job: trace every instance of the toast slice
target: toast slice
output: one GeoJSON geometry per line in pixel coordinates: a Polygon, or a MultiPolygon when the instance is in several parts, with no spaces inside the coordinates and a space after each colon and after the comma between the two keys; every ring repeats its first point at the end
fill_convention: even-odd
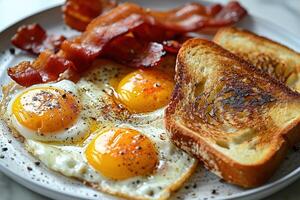
{"type": "Polygon", "coordinates": [[[165,126],[170,135],[172,142],[180,148],[202,160],[207,168],[226,181],[245,187],[256,187],[267,181],[284,159],[288,148],[300,140],[300,94],[291,90],[283,84],[264,73],[223,48],[212,42],[200,39],[192,39],[184,43],[178,54],[176,66],[175,87],[170,103],[165,112],[165,126]]]}
{"type": "Polygon", "coordinates": [[[239,56],[250,63],[255,66],[277,79],[284,83],[289,87],[294,90],[300,92],[300,54],[289,48],[264,37],[255,34],[245,30],[241,30],[236,28],[228,27],[230,28],[224,28],[218,31],[213,40],[218,44],[224,48],[239,56]]]}

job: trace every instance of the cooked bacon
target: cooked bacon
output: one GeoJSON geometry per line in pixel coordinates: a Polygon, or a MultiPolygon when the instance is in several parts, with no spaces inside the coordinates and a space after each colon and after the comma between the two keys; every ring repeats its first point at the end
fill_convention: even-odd
{"type": "MultiPolygon", "coordinates": [[[[224,6],[219,4],[215,4],[207,6],[202,5],[198,3],[190,3],[180,7],[166,11],[155,11],[147,10],[147,15],[154,17],[157,22],[164,28],[159,31],[171,30],[177,32],[187,32],[203,30],[211,30],[216,29],[222,26],[228,26],[240,20],[243,16],[247,14],[247,11],[237,2],[233,1],[224,6]]],[[[85,30],[85,28],[92,19],[103,13],[105,13],[104,10],[109,10],[116,6],[117,4],[108,0],[91,0],[87,1],[83,0],[68,0],[63,8],[66,23],[71,27],[81,31],[85,30]]],[[[156,37],[149,33],[149,27],[144,27],[136,33],[140,34],[145,32],[148,36],[156,37]]],[[[154,35],[156,35],[156,30],[154,35]]]]}
{"type": "Polygon", "coordinates": [[[85,70],[91,63],[93,61],[102,54],[105,46],[114,39],[127,33],[144,24],[146,20],[144,15],[138,13],[142,13],[145,11],[138,6],[134,4],[129,4],[125,3],[124,6],[120,6],[111,11],[104,15],[100,16],[91,22],[86,29],[86,31],[80,36],[71,40],[67,40],[63,42],[61,48],[64,53],[65,57],[73,61],[76,67],[77,71],[81,72],[85,70]]]}
{"type": "Polygon", "coordinates": [[[176,32],[167,30],[162,27],[157,25],[158,24],[152,25],[154,24],[149,24],[145,22],[145,23],[138,27],[133,30],[132,29],[132,34],[138,39],[141,41],[152,41],[161,42],[165,40],[171,39],[178,35],[176,32]]]}
{"type": "Polygon", "coordinates": [[[19,84],[26,87],[30,86],[34,84],[42,83],[56,80],[59,78],[60,74],[69,69],[74,71],[74,65],[72,62],[49,51],[43,51],[39,56],[34,62],[30,62],[26,61],[20,63],[16,66],[8,69],[8,75],[15,81],[19,84]]]}
{"type": "Polygon", "coordinates": [[[61,44],[66,38],[63,36],[50,35],[48,36],[46,32],[40,25],[36,24],[29,24],[31,25],[26,25],[22,26],[18,29],[16,34],[13,36],[12,41],[11,39],[12,44],[21,49],[29,52],[34,54],[38,54],[42,52],[47,49],[57,52],[60,48],[61,44]]]}
{"type": "MultiPolygon", "coordinates": [[[[157,12],[144,9],[133,3],[125,3],[94,19],[86,28],[85,32],[79,36],[70,40],[66,40],[61,44],[61,49],[57,54],[45,53],[40,54],[39,58],[27,67],[37,70],[42,82],[46,82],[56,80],[60,74],[67,70],[72,70],[79,74],[88,69],[94,60],[102,56],[107,56],[117,61],[133,67],[146,67],[155,66],[167,52],[175,54],[180,49],[180,44],[175,42],[168,42],[162,45],[161,41],[171,40],[183,36],[188,32],[201,30],[206,27],[210,28],[223,26],[232,24],[247,13],[237,2],[231,2],[224,7],[217,5],[206,7],[199,4],[189,4],[181,8],[174,9],[166,12],[157,12]]],[[[10,76],[19,83],[22,84],[18,77],[24,77],[20,70],[15,70],[11,67],[10,72],[10,76]]],[[[26,68],[21,67],[24,72],[26,72],[26,68]]],[[[14,68],[18,69],[19,65],[14,68]]]]}
{"type": "Polygon", "coordinates": [[[120,5],[109,12],[96,18],[90,23],[82,35],[72,40],[67,40],[63,43],[61,48],[67,58],[73,61],[78,71],[84,71],[86,67],[90,65],[95,59],[103,54],[104,47],[112,40],[120,36],[131,32],[138,39],[142,41],[162,41],[173,37],[182,32],[198,30],[198,28],[203,27],[203,24],[198,21],[195,22],[191,20],[186,21],[186,17],[190,18],[194,16],[203,19],[203,12],[206,16],[205,20],[208,20],[211,15],[222,12],[225,8],[229,13],[233,13],[232,7],[237,8],[233,5],[239,5],[238,3],[232,2],[223,8],[219,9],[216,6],[208,8],[199,4],[189,4],[180,9],[173,10],[166,12],[151,12],[131,3],[125,3],[120,5]],[[171,26],[172,23],[175,18],[176,20],[175,26],[171,26]],[[172,18],[168,18],[167,16],[173,16],[172,18]],[[179,19],[181,23],[176,23],[179,19]]]}
{"type": "Polygon", "coordinates": [[[154,16],[155,19],[162,24],[163,27],[168,30],[172,30],[176,32],[189,32],[200,31],[203,29],[215,29],[219,28],[223,26],[228,26],[237,22],[248,13],[238,2],[231,1],[227,5],[223,6],[219,4],[209,5],[211,6],[205,6],[198,3],[190,3],[185,5],[185,6],[170,10],[171,11],[150,11],[150,15],[154,16]]]}
{"type": "Polygon", "coordinates": [[[41,65],[44,67],[38,70],[42,78],[43,82],[55,81],[56,80],[59,78],[59,75],[68,69],[74,69],[74,64],[70,61],[62,57],[57,56],[59,55],[55,55],[51,54],[47,59],[44,65],[41,65]]]}
{"type": "Polygon", "coordinates": [[[152,67],[158,64],[166,53],[164,49],[163,45],[155,42],[140,42],[133,37],[129,36],[121,36],[112,41],[106,48],[106,56],[118,62],[126,65],[132,67],[152,67]]]}
{"type": "Polygon", "coordinates": [[[115,7],[117,4],[115,1],[111,0],[67,0],[64,6],[63,7],[63,11],[65,23],[72,28],[80,31],[84,31],[87,25],[95,18],[101,14],[115,7]]]}
{"type": "Polygon", "coordinates": [[[178,42],[174,40],[167,40],[169,41],[164,41],[163,43],[163,47],[166,52],[173,54],[177,54],[179,50],[181,47],[181,43],[178,42]]]}
{"type": "Polygon", "coordinates": [[[182,34],[184,35],[180,35],[175,37],[171,40],[166,40],[162,42],[164,49],[166,52],[172,54],[177,55],[178,52],[184,42],[192,38],[193,38],[193,37],[187,34],[182,34]]]}
{"type": "Polygon", "coordinates": [[[36,69],[32,68],[31,63],[28,61],[23,61],[16,66],[8,69],[8,75],[19,84],[26,87],[35,84],[42,83],[42,78],[38,71],[36,69]]]}

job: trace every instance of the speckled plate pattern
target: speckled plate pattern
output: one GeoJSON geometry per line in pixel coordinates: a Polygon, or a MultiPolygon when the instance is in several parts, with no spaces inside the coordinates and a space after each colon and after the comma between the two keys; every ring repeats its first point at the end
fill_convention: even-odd
{"type": "MultiPolygon", "coordinates": [[[[46,196],[56,199],[101,199],[105,200],[118,198],[96,191],[82,184],[78,181],[68,178],[47,169],[28,153],[25,150],[22,144],[12,137],[5,123],[0,120],[0,170],[18,182],[35,191],[46,196]]],[[[200,166],[196,172],[178,192],[174,193],[171,199],[195,199],[199,200],[218,199],[259,199],[271,194],[281,189],[294,181],[300,177],[300,150],[298,153],[298,147],[294,147],[290,152],[277,172],[268,183],[260,187],[247,190],[225,183],[216,176],[200,166]]],[[[69,36],[76,34],[76,32],[71,30],[64,25],[60,7],[57,7],[38,13],[19,22],[0,33],[0,85],[2,86],[9,81],[6,72],[6,68],[14,65],[23,60],[33,59],[33,57],[21,51],[17,50],[12,54],[10,39],[20,25],[31,23],[39,23],[51,33],[63,34],[69,36]]],[[[237,26],[242,27],[280,42],[300,52],[300,41],[294,36],[288,33],[275,25],[254,16],[248,16],[240,22],[237,26]]],[[[159,9],[165,9],[180,5],[186,2],[181,0],[152,0],[150,1],[144,0],[135,1],[142,6],[159,9]]]]}

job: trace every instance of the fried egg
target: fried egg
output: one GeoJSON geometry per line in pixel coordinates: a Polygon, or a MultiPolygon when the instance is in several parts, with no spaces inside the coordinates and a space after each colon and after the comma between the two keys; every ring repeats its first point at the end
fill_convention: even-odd
{"type": "Polygon", "coordinates": [[[65,80],[61,82],[36,85],[10,94],[11,98],[8,104],[8,118],[12,127],[25,138],[25,148],[49,168],[66,176],[76,178],[100,191],[132,199],[165,199],[169,197],[172,191],[176,190],[194,171],[197,161],[193,158],[173,145],[169,139],[163,124],[164,109],[169,101],[174,85],[172,68],[161,65],[154,69],[132,69],[107,60],[97,60],[89,72],[84,74],[77,83],[65,80]]]}
{"type": "Polygon", "coordinates": [[[25,89],[21,89],[11,100],[8,105],[8,115],[12,125],[15,130],[24,137],[28,139],[32,139],[40,141],[46,141],[51,142],[55,141],[66,142],[73,142],[82,140],[89,131],[89,127],[87,123],[83,118],[81,110],[81,103],[77,87],[72,81],[64,80],[59,82],[50,84],[40,84],[25,89]]]}
{"type": "Polygon", "coordinates": [[[137,199],[166,199],[170,196],[172,191],[176,190],[192,173],[196,165],[196,161],[188,155],[171,144],[164,130],[160,128],[149,126],[134,126],[127,124],[121,124],[98,131],[85,148],[60,146],[45,144],[31,140],[26,140],[26,147],[32,154],[38,158],[49,168],[59,172],[64,175],[71,176],[84,181],[95,188],[108,193],[128,198],[137,199]]]}
{"type": "Polygon", "coordinates": [[[90,103],[85,103],[85,105],[92,105],[83,110],[97,110],[97,112],[93,112],[94,118],[101,119],[101,118],[125,121],[129,121],[133,123],[145,123],[163,117],[164,108],[169,101],[172,92],[174,87],[174,82],[173,78],[174,74],[174,70],[171,66],[175,65],[174,64],[172,59],[165,59],[164,63],[154,69],[134,69],[106,60],[99,60],[95,62],[92,70],[85,74],[77,84],[84,95],[90,97],[85,99],[90,103]]]}

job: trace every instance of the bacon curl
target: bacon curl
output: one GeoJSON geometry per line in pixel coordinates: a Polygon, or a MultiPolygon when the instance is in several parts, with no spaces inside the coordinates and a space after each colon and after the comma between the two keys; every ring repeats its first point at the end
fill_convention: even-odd
{"type": "Polygon", "coordinates": [[[47,49],[57,52],[60,48],[61,44],[66,38],[63,36],[51,35],[47,35],[46,31],[39,25],[37,24],[29,24],[31,25],[26,25],[22,26],[18,29],[16,34],[13,36],[12,41],[11,39],[12,44],[21,49],[37,55],[47,49]]]}
{"type": "Polygon", "coordinates": [[[64,6],[63,7],[63,14],[66,25],[67,24],[72,28],[77,30],[80,31],[84,31],[86,27],[93,19],[111,9],[115,7],[116,7],[117,3],[115,1],[111,0],[67,0],[64,6]]]}

